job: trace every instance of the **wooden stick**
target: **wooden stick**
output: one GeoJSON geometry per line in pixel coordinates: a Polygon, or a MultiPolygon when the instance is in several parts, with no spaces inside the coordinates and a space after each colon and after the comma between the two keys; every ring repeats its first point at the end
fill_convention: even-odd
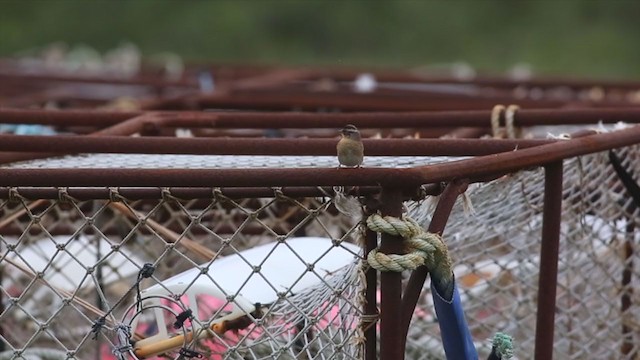
{"type": "Polygon", "coordinates": [[[3,218],[0,222],[0,229],[4,228],[6,226],[18,218],[25,214],[28,210],[30,211],[46,202],[46,200],[42,199],[35,201],[28,205],[24,208],[20,209],[9,215],[3,218]]]}
{"type": "MultiPolygon", "coordinates": [[[[214,258],[217,253],[211,250],[189,238],[181,235],[150,219],[146,219],[145,222],[149,227],[164,237],[166,241],[173,243],[179,243],[189,250],[201,256],[206,260],[210,260],[214,258]]],[[[120,203],[111,202],[108,206],[132,219],[137,220],[144,217],[143,215],[120,203]]]]}

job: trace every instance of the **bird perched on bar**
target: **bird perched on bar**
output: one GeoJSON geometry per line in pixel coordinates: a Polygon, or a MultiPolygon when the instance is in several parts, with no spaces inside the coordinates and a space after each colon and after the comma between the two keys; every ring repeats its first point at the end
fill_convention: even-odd
{"type": "Polygon", "coordinates": [[[337,145],[337,152],[339,163],[339,167],[343,166],[348,167],[360,167],[363,161],[364,155],[364,148],[359,131],[354,125],[348,124],[340,131],[341,137],[337,145]]]}

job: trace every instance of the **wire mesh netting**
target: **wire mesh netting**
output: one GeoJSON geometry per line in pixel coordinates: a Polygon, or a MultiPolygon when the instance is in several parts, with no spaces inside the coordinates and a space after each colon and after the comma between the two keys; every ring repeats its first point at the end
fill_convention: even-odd
{"type": "MultiPolygon", "coordinates": [[[[15,189],[0,204],[3,221],[0,226],[2,311],[0,317],[5,358],[42,358],[36,352],[45,350],[50,358],[86,358],[149,357],[163,353],[173,358],[197,354],[219,359],[358,359],[362,357],[363,291],[359,220],[339,212],[330,196],[322,198],[292,198],[275,189],[272,197],[234,199],[213,188],[211,198],[181,200],[165,189],[160,200],[130,200],[112,189],[112,200],[75,200],[62,188],[59,200],[27,200],[15,189]],[[147,262],[155,267],[149,278],[142,276],[147,262]],[[121,338],[134,340],[132,347],[121,338]]],[[[618,359],[638,353],[640,322],[636,309],[640,300],[633,286],[640,273],[633,265],[640,214],[609,163],[606,152],[565,160],[562,220],[554,355],[561,359],[599,358],[618,359]]],[[[481,356],[486,356],[491,348],[488,341],[497,330],[514,336],[520,358],[533,355],[544,183],[544,170],[535,168],[472,187],[467,192],[473,211],[460,201],[454,209],[443,237],[450,248],[467,319],[481,356]]],[[[425,287],[409,330],[407,359],[436,359],[444,357],[429,289],[425,287]]],[[[626,168],[638,179],[640,149],[636,146],[615,150],[626,168]]],[[[427,225],[430,212],[430,203],[408,204],[412,216],[427,225]]]]}
{"type": "MultiPolygon", "coordinates": [[[[334,156],[246,156],[166,155],[124,154],[85,154],[83,155],[71,155],[62,157],[28,161],[2,165],[2,167],[13,168],[134,168],[140,169],[155,168],[189,168],[196,169],[227,168],[311,168],[334,167],[338,166],[338,159],[334,156]]],[[[457,158],[449,157],[408,156],[404,157],[388,156],[368,157],[365,161],[366,167],[381,167],[404,168],[438,163],[457,158]]]]}
{"type": "MultiPolygon", "coordinates": [[[[560,359],[635,359],[640,351],[640,317],[636,308],[640,302],[640,298],[634,288],[640,273],[633,265],[638,259],[637,246],[639,239],[640,212],[610,164],[607,152],[565,160],[562,218],[556,311],[554,357],[560,359]]],[[[481,184],[467,191],[473,205],[473,212],[459,202],[450,217],[444,236],[452,255],[467,319],[474,339],[489,339],[497,330],[513,335],[517,343],[517,353],[523,358],[530,358],[534,353],[540,243],[542,224],[544,185],[544,169],[536,169],[506,176],[487,184],[481,184]]],[[[407,357],[411,359],[431,359],[433,354],[424,352],[425,344],[431,344],[430,348],[438,349],[438,326],[431,310],[431,297],[425,291],[409,332],[407,357]]],[[[624,166],[636,179],[640,178],[640,148],[635,146],[615,151],[624,166]]],[[[485,342],[476,344],[483,354],[488,352],[490,343],[485,342]]],[[[416,208],[413,213],[420,218],[420,212],[416,208]]],[[[435,358],[443,358],[445,354],[440,353],[435,358]]]]}
{"type": "Polygon", "coordinates": [[[3,356],[34,358],[33,349],[47,348],[65,358],[112,358],[128,352],[147,357],[158,354],[153,344],[182,336],[183,341],[161,352],[167,354],[194,351],[209,358],[247,359],[278,358],[357,358],[359,350],[359,316],[362,306],[359,270],[360,247],[354,244],[359,236],[358,222],[339,214],[329,198],[289,198],[275,191],[274,197],[234,200],[215,192],[213,199],[179,200],[166,191],[163,199],[132,201],[114,195],[113,201],[76,201],[62,191],[60,200],[28,201],[15,192],[0,204],[6,219],[0,240],[2,245],[2,340],[7,351],[3,356]],[[112,355],[112,349],[124,349],[118,341],[119,325],[129,325],[135,346],[112,355]],[[151,278],[139,277],[147,262],[156,268],[151,278]],[[191,313],[177,329],[173,328],[177,315],[191,313]],[[200,337],[210,339],[203,341],[189,341],[200,337]]]}

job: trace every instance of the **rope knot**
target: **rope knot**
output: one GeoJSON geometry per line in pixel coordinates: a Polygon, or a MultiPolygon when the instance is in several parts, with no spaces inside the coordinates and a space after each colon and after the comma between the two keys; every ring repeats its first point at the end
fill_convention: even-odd
{"type": "Polygon", "coordinates": [[[366,223],[370,230],[395,236],[400,236],[404,239],[404,243],[406,247],[407,253],[403,255],[399,254],[383,254],[377,248],[371,251],[367,256],[368,263],[375,269],[381,271],[388,271],[401,272],[405,270],[414,270],[420,266],[424,265],[431,269],[433,268],[444,259],[448,259],[446,246],[439,235],[427,232],[414,220],[409,217],[398,218],[390,216],[382,216],[378,214],[373,214],[367,218],[366,223]]]}

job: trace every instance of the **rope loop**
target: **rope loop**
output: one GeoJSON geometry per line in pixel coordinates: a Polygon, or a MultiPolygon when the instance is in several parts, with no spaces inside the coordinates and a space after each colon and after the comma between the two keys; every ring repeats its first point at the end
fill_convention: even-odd
{"type": "Polygon", "coordinates": [[[274,197],[279,200],[285,199],[287,198],[282,189],[282,187],[273,187],[272,190],[274,193],[274,197]]]}
{"type": "Polygon", "coordinates": [[[490,120],[492,131],[493,138],[499,138],[501,137],[500,132],[500,118],[502,113],[505,109],[505,106],[503,105],[498,104],[493,107],[490,120]]]}
{"type": "Polygon", "coordinates": [[[212,197],[214,202],[221,202],[224,200],[224,196],[220,187],[216,187],[212,188],[212,197]]]}
{"type": "Polygon", "coordinates": [[[161,187],[161,198],[163,202],[168,202],[174,200],[174,198],[171,192],[171,189],[167,187],[163,187],[162,189],[161,187]]]}
{"type": "Polygon", "coordinates": [[[72,199],[68,192],[68,188],[64,187],[66,188],[58,188],[58,201],[61,202],[70,202],[72,199]]]}
{"type": "Polygon", "coordinates": [[[373,214],[367,218],[367,226],[373,231],[381,233],[383,232],[395,236],[400,236],[404,238],[411,238],[424,230],[410,218],[401,219],[389,216],[382,216],[378,214],[373,214]]]}
{"type": "Polygon", "coordinates": [[[10,187],[8,191],[8,197],[7,199],[9,203],[18,203],[24,200],[25,199],[21,196],[17,187],[10,187]]]}
{"type": "Polygon", "coordinates": [[[108,188],[109,194],[109,198],[110,202],[116,203],[117,202],[122,202],[124,198],[119,192],[119,188],[115,187],[110,187],[108,188]]]}
{"type": "Polygon", "coordinates": [[[515,139],[519,137],[520,129],[515,126],[515,113],[521,108],[517,105],[513,104],[506,106],[498,104],[494,106],[491,113],[491,117],[490,121],[491,125],[493,138],[500,139],[505,137],[509,139],[515,139]],[[501,127],[500,120],[504,112],[504,129],[501,127]]]}
{"type": "Polygon", "coordinates": [[[432,233],[426,232],[416,221],[409,217],[398,218],[390,216],[382,216],[378,214],[374,214],[367,217],[366,224],[370,230],[395,236],[401,236],[407,249],[407,254],[384,254],[377,248],[371,251],[367,256],[367,261],[371,267],[379,271],[386,271],[401,272],[405,270],[414,270],[420,266],[424,265],[431,269],[438,265],[441,261],[448,257],[446,246],[439,235],[432,233]]]}
{"type": "Polygon", "coordinates": [[[507,107],[505,111],[505,127],[507,138],[512,139],[517,139],[519,130],[514,126],[515,120],[515,113],[521,108],[517,105],[512,104],[507,107]]]}

